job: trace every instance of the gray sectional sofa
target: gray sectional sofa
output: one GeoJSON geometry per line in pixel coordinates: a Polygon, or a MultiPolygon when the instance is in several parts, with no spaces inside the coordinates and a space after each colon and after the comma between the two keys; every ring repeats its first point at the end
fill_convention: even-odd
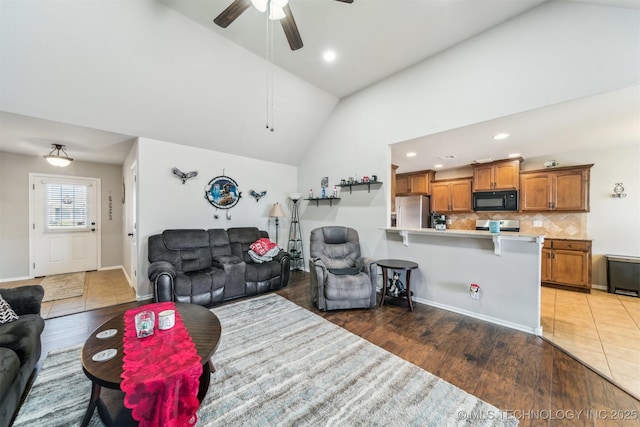
{"type": "Polygon", "coordinates": [[[260,263],[254,262],[249,253],[251,244],[261,238],[268,238],[268,234],[254,227],[239,227],[226,229],[188,229],[166,230],[159,234],[150,236],[148,242],[148,257],[150,264],[148,271],[148,276],[154,288],[155,301],[172,301],[193,303],[206,306],[237,298],[254,295],[287,287],[290,273],[290,258],[288,253],[282,250],[269,261],[260,263]]]}
{"type": "Polygon", "coordinates": [[[42,351],[41,336],[45,324],[43,319],[40,315],[41,303],[44,296],[44,289],[39,285],[29,285],[8,289],[0,289],[0,293],[19,317],[18,319],[0,325],[0,427],[5,427],[9,425],[16,409],[21,401],[21,397],[39,359],[42,351]]]}

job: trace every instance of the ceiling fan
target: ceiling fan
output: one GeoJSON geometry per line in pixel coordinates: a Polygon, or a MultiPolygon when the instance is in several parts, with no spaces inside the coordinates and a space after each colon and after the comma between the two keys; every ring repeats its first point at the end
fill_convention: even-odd
{"type": "MultiPolygon", "coordinates": [[[[293,16],[287,0],[234,0],[227,8],[214,19],[214,23],[223,28],[227,27],[236,19],[248,8],[252,5],[262,12],[268,11],[270,20],[280,20],[284,32],[292,51],[303,47],[303,43],[293,16]]],[[[345,3],[353,3],[353,0],[334,0],[345,3]]]]}

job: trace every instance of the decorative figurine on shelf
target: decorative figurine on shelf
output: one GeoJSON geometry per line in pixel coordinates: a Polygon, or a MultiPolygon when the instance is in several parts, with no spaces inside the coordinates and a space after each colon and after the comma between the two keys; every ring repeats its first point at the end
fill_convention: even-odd
{"type": "Polygon", "coordinates": [[[327,196],[327,190],[329,183],[328,185],[329,180],[328,177],[322,177],[321,180],[321,196],[322,198],[326,198],[327,196]]]}
{"type": "Polygon", "coordinates": [[[314,198],[313,195],[313,191],[311,188],[309,191],[309,199],[313,199],[314,198]]]}
{"type": "Polygon", "coordinates": [[[333,191],[332,197],[336,198],[338,197],[338,193],[337,186],[334,186],[333,191]]]}
{"type": "Polygon", "coordinates": [[[403,284],[400,280],[400,276],[398,272],[394,272],[392,278],[389,278],[389,291],[392,296],[397,297],[402,296],[404,292],[406,296],[406,290],[403,284]]]}

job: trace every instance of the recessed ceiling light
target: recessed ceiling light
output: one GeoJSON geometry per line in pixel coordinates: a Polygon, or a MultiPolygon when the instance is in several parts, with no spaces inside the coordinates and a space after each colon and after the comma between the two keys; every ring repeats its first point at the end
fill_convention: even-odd
{"type": "Polygon", "coordinates": [[[513,153],[508,155],[509,158],[514,158],[519,157],[522,155],[519,153],[513,153]]]}
{"type": "Polygon", "coordinates": [[[331,50],[326,50],[323,55],[323,59],[327,62],[332,62],[336,59],[336,55],[335,51],[331,50]]]}
{"type": "Polygon", "coordinates": [[[442,168],[443,166],[443,164],[437,164],[433,166],[436,168],[442,168]]]}
{"type": "Polygon", "coordinates": [[[502,140],[508,138],[510,135],[507,133],[499,133],[493,136],[494,140],[502,140]]]}
{"type": "Polygon", "coordinates": [[[415,157],[416,155],[416,153],[414,152],[410,152],[406,153],[406,156],[409,157],[415,157]]]}

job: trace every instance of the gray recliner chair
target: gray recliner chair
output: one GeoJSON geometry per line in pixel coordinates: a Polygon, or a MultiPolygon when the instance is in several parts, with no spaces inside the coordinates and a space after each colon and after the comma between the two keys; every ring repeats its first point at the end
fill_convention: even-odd
{"type": "Polygon", "coordinates": [[[312,302],[321,310],[345,309],[354,308],[370,308],[376,306],[376,284],[377,266],[373,259],[361,256],[358,232],[354,229],[340,226],[329,226],[317,228],[311,231],[310,244],[310,256],[309,265],[312,302]]]}

